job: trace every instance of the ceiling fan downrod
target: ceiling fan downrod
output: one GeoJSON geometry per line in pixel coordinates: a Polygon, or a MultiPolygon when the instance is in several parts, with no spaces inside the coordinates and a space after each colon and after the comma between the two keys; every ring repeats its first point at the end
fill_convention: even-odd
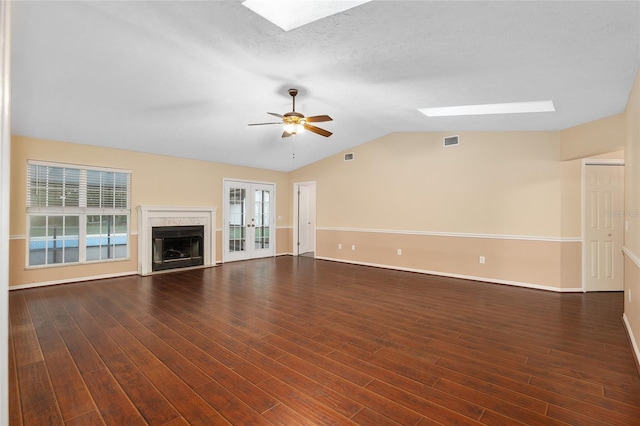
{"type": "Polygon", "coordinates": [[[293,88],[288,91],[293,100],[292,105],[292,112],[295,112],[295,98],[298,93],[298,90],[293,88]]]}

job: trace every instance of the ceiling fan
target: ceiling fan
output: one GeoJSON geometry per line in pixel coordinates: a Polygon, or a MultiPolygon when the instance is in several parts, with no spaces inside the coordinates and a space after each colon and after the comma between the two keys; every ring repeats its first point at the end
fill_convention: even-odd
{"type": "Polygon", "coordinates": [[[306,130],[328,138],[333,133],[315,126],[308,123],[332,121],[331,117],[327,115],[322,115],[307,117],[300,113],[295,111],[295,98],[298,93],[298,90],[293,88],[288,91],[292,98],[293,107],[291,112],[288,112],[283,115],[277,113],[269,112],[267,113],[280,118],[283,119],[279,122],[258,123],[248,124],[251,126],[277,124],[282,124],[284,131],[282,135],[283,138],[291,136],[306,130]]]}

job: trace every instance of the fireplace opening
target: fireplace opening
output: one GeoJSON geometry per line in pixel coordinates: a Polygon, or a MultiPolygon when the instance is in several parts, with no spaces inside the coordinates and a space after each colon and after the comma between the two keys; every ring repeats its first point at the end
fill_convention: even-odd
{"type": "Polygon", "coordinates": [[[152,228],[152,271],[157,271],[194,266],[199,266],[204,264],[204,226],[162,226],[152,228]]]}

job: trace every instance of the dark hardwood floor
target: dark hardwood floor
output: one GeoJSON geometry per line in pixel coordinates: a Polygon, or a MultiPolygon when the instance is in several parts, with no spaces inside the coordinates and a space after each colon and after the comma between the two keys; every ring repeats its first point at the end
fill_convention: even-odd
{"type": "Polygon", "coordinates": [[[89,425],[270,424],[291,425],[304,424],[421,425],[434,424],[627,425],[640,424],[640,381],[622,323],[623,293],[563,294],[292,257],[281,257],[227,264],[213,268],[142,277],[134,276],[10,292],[10,425],[89,425]]]}

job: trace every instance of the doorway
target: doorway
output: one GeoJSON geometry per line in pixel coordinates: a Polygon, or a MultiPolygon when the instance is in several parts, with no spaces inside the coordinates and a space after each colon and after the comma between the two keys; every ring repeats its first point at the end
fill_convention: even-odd
{"type": "Polygon", "coordinates": [[[623,258],[622,251],[625,214],[624,213],[624,165],[619,161],[614,162],[584,164],[583,186],[584,190],[583,203],[583,290],[588,292],[597,291],[623,291],[624,287],[623,278],[623,258]]]}
{"type": "Polygon", "coordinates": [[[275,256],[275,184],[227,180],[223,181],[224,193],[223,231],[222,259],[225,262],[275,256]]]}
{"type": "Polygon", "coordinates": [[[316,245],[316,182],[303,182],[294,184],[294,230],[293,234],[294,240],[294,255],[301,256],[315,257],[316,245]]]}

